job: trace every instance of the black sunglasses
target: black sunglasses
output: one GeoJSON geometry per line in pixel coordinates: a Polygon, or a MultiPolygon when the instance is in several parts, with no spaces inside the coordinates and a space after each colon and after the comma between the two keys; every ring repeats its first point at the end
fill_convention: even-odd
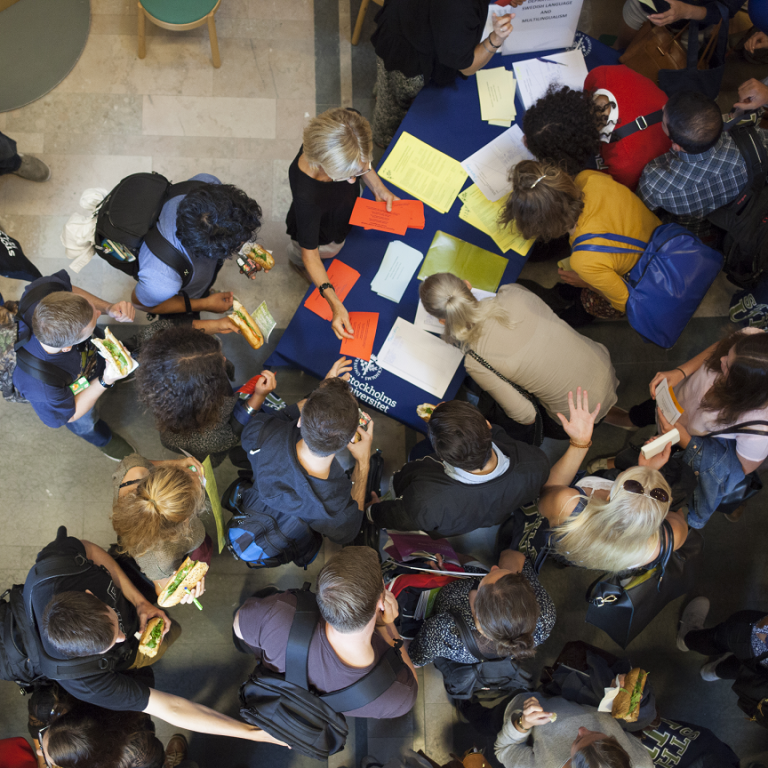
{"type": "Polygon", "coordinates": [[[662,503],[667,503],[669,500],[669,495],[663,488],[654,488],[649,493],[645,493],[645,490],[642,484],[636,480],[629,479],[629,480],[624,481],[622,488],[627,491],[635,494],[647,496],[662,503]]]}

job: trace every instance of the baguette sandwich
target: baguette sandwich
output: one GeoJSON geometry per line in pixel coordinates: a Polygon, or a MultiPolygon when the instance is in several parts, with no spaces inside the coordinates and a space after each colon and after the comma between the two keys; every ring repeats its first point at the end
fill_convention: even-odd
{"type": "Polygon", "coordinates": [[[417,406],[417,415],[426,422],[429,422],[431,418],[433,412],[437,406],[430,404],[425,403],[417,406]]]}
{"type": "Polygon", "coordinates": [[[264,344],[264,339],[262,334],[255,321],[239,301],[234,300],[233,305],[233,313],[228,316],[231,321],[235,324],[248,343],[255,349],[259,349],[264,344]]]}
{"type": "Polygon", "coordinates": [[[164,608],[177,605],[185,595],[185,589],[193,589],[204,577],[208,570],[208,565],[200,561],[195,561],[187,557],[172,577],[167,585],[159,595],[157,601],[158,605],[164,608]]]}
{"type": "Polygon", "coordinates": [[[275,263],[274,259],[271,253],[258,244],[254,244],[247,255],[250,258],[260,266],[264,272],[268,272],[273,267],[275,263]]]}
{"type": "Polygon", "coordinates": [[[133,368],[135,364],[130,354],[123,344],[113,335],[109,328],[105,328],[105,338],[102,340],[93,336],[91,341],[105,359],[114,363],[120,374],[124,376],[133,368]]]}
{"type": "Polygon", "coordinates": [[[612,716],[616,719],[622,719],[629,723],[636,722],[638,718],[640,706],[648,673],[639,668],[634,668],[625,675],[624,684],[613,701],[612,710],[612,716]]]}
{"type": "Polygon", "coordinates": [[[162,618],[156,617],[148,620],[147,624],[144,631],[141,636],[139,646],[139,652],[147,656],[152,657],[156,656],[162,643],[162,639],[164,623],[162,618]]]}

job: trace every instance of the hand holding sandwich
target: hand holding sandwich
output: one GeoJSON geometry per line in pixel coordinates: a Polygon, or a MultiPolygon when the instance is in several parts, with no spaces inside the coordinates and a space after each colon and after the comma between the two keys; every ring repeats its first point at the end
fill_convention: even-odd
{"type": "Polygon", "coordinates": [[[200,308],[201,310],[221,314],[229,311],[233,307],[234,296],[232,292],[215,292],[198,301],[203,305],[200,308]]]}
{"type": "Polygon", "coordinates": [[[154,618],[162,619],[163,625],[162,637],[164,637],[171,628],[171,621],[165,612],[157,606],[153,605],[142,598],[134,604],[140,623],[140,629],[139,631],[143,633],[146,628],[149,621],[154,618]]]}
{"type": "Polygon", "coordinates": [[[356,434],[360,439],[356,442],[350,442],[348,446],[349,452],[355,460],[355,466],[351,478],[353,484],[351,495],[361,511],[365,510],[367,500],[366,495],[374,424],[371,419],[365,428],[358,426],[356,434]]]}
{"type": "Polygon", "coordinates": [[[530,697],[524,703],[523,713],[514,724],[517,731],[524,732],[529,730],[535,726],[541,726],[551,723],[556,716],[555,713],[545,711],[536,697],[530,697]]]}

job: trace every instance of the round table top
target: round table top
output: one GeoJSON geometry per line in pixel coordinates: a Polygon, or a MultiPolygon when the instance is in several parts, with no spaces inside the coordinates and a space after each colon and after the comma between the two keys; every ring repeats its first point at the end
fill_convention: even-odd
{"type": "Polygon", "coordinates": [[[187,24],[200,20],[210,13],[217,4],[217,0],[141,0],[141,4],[150,15],[161,21],[172,24],[187,24]]]}

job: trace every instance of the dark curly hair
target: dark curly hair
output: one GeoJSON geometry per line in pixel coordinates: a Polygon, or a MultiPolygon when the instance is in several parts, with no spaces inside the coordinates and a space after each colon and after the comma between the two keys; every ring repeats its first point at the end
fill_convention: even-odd
{"type": "Polygon", "coordinates": [[[227,259],[257,232],[261,224],[262,211],[258,203],[234,185],[207,184],[186,195],[179,205],[176,218],[177,236],[187,251],[195,258],[227,259]]]}
{"type": "Polygon", "coordinates": [[[186,325],[160,330],[142,344],[137,355],[140,361],[136,376],[141,401],[146,404],[154,417],[159,430],[177,433],[206,429],[216,424],[224,398],[233,394],[225,370],[225,360],[218,339],[186,325]]]}
{"type": "Polygon", "coordinates": [[[525,112],[523,120],[523,129],[528,149],[538,160],[557,164],[573,177],[586,168],[589,160],[600,152],[600,129],[604,122],[602,110],[594,103],[592,91],[575,91],[568,87],[558,88],[553,84],[544,96],[525,112]]]}

